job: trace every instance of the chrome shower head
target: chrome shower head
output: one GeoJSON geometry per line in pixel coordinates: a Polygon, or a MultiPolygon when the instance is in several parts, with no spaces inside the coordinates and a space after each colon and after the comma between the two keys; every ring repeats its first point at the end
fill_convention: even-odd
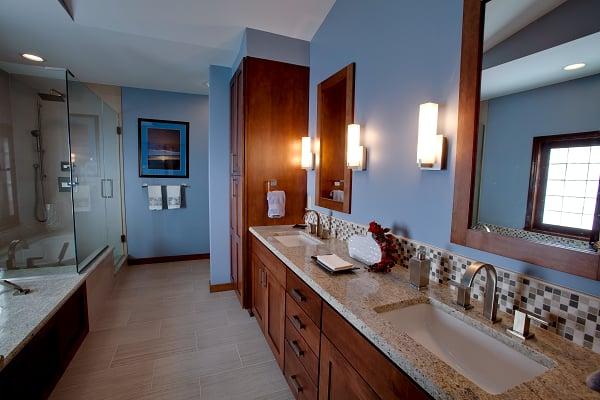
{"type": "Polygon", "coordinates": [[[40,130],[36,130],[38,129],[30,131],[30,134],[34,137],[39,137],[41,133],[40,130]]]}
{"type": "Polygon", "coordinates": [[[38,96],[43,100],[47,101],[60,102],[64,102],[64,94],[59,91],[54,89],[50,89],[49,93],[38,93],[38,96]]]}

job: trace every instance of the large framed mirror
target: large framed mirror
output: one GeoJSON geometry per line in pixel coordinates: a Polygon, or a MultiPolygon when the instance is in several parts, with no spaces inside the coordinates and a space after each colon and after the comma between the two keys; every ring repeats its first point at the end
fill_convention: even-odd
{"type": "Polygon", "coordinates": [[[354,123],[354,84],[355,64],[352,63],[320,83],[317,89],[317,141],[316,180],[315,201],[318,206],[346,213],[351,213],[352,170],[346,166],[347,132],[348,125],[354,123]]]}
{"type": "Polygon", "coordinates": [[[534,0],[526,2],[499,0],[464,0],[463,30],[455,186],[451,242],[597,280],[599,276],[598,237],[600,158],[600,32],[600,2],[572,0],[534,0]]]}

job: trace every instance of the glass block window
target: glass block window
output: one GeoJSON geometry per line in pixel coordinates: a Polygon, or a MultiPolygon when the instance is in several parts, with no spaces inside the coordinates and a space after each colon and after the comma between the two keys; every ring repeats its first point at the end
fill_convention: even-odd
{"type": "Polygon", "coordinates": [[[589,147],[554,148],[550,150],[549,164],[542,221],[545,224],[557,225],[588,230],[592,229],[598,189],[598,180],[600,176],[600,146],[588,146],[589,147]]]}
{"type": "Polygon", "coordinates": [[[530,185],[529,201],[526,228],[547,232],[588,238],[594,226],[600,174],[600,133],[595,132],[585,134],[563,135],[534,138],[534,149],[532,169],[532,181],[530,185]]]}

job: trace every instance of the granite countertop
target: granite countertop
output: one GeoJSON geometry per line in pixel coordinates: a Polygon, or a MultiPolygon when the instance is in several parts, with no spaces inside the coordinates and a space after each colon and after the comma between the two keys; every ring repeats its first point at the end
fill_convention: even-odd
{"type": "Polygon", "coordinates": [[[58,274],[33,277],[13,278],[8,280],[25,288],[31,289],[31,293],[14,297],[12,289],[0,286],[0,370],[4,368],[24,347],[30,340],[46,323],[75,291],[84,283],[87,278],[95,269],[104,254],[99,255],[83,273],[77,273],[75,268],[70,272],[62,272],[58,274]]]}
{"type": "Polygon", "coordinates": [[[493,324],[482,317],[482,304],[473,299],[474,308],[467,311],[458,308],[452,302],[456,297],[456,290],[448,284],[440,285],[430,282],[429,288],[419,291],[409,286],[407,269],[398,267],[387,274],[371,273],[362,268],[352,273],[333,276],[325,272],[310,259],[312,255],[334,253],[358,266],[365,266],[348,256],[347,243],[336,239],[322,240],[323,244],[292,247],[286,247],[274,238],[287,231],[299,232],[289,226],[251,227],[250,232],[255,236],[328,303],[407,374],[435,399],[562,399],[581,398],[600,399],[600,393],[592,391],[585,384],[586,375],[600,368],[600,355],[570,342],[551,332],[532,326],[535,337],[523,343],[505,332],[512,324],[512,315],[498,312],[503,321],[493,324]],[[483,390],[384,319],[379,312],[421,302],[431,302],[549,368],[546,372],[501,394],[493,395],[483,390]]]}

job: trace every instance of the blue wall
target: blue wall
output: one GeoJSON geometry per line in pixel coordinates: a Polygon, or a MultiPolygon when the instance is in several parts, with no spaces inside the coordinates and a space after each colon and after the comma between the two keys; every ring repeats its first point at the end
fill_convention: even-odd
{"type": "Polygon", "coordinates": [[[480,202],[480,221],[500,225],[522,229],[524,225],[528,191],[532,151],[533,137],[559,134],[585,132],[600,129],[600,74],[570,81],[537,89],[493,99],[488,102],[488,119],[486,127],[480,202]]]}
{"type": "MultiPolygon", "coordinates": [[[[353,173],[352,215],[335,213],[336,216],[360,223],[367,223],[375,218],[388,226],[393,226],[404,235],[473,258],[600,296],[600,283],[449,243],[452,205],[460,55],[462,0],[385,1],[338,0],[311,42],[310,51],[311,72],[310,93],[310,133],[314,136],[316,128],[316,87],[318,83],[351,62],[356,62],[356,121],[363,126],[364,143],[369,149],[368,171],[353,173]],[[418,106],[428,100],[440,103],[440,133],[447,135],[449,144],[449,168],[445,171],[420,171],[416,166],[418,106]]],[[[309,173],[308,190],[314,200],[314,173],[309,173]]]]}
{"type": "Polygon", "coordinates": [[[209,73],[210,90],[209,101],[210,116],[209,121],[209,178],[210,242],[211,264],[210,279],[212,284],[217,284],[230,282],[230,244],[229,229],[230,225],[229,218],[229,184],[230,130],[229,111],[230,107],[229,84],[231,69],[226,67],[210,66],[209,73]]]}
{"type": "Polygon", "coordinates": [[[125,200],[129,257],[139,258],[203,253],[209,253],[208,188],[208,97],[204,96],[133,88],[122,88],[123,137],[125,200]],[[137,118],[148,118],[184,121],[190,122],[190,148],[189,179],[167,178],[139,178],[138,173],[138,137],[137,118]],[[187,183],[191,186],[186,192],[188,209],[152,211],[148,210],[147,190],[142,188],[142,183],[157,184],[172,184],[187,183]]]}

